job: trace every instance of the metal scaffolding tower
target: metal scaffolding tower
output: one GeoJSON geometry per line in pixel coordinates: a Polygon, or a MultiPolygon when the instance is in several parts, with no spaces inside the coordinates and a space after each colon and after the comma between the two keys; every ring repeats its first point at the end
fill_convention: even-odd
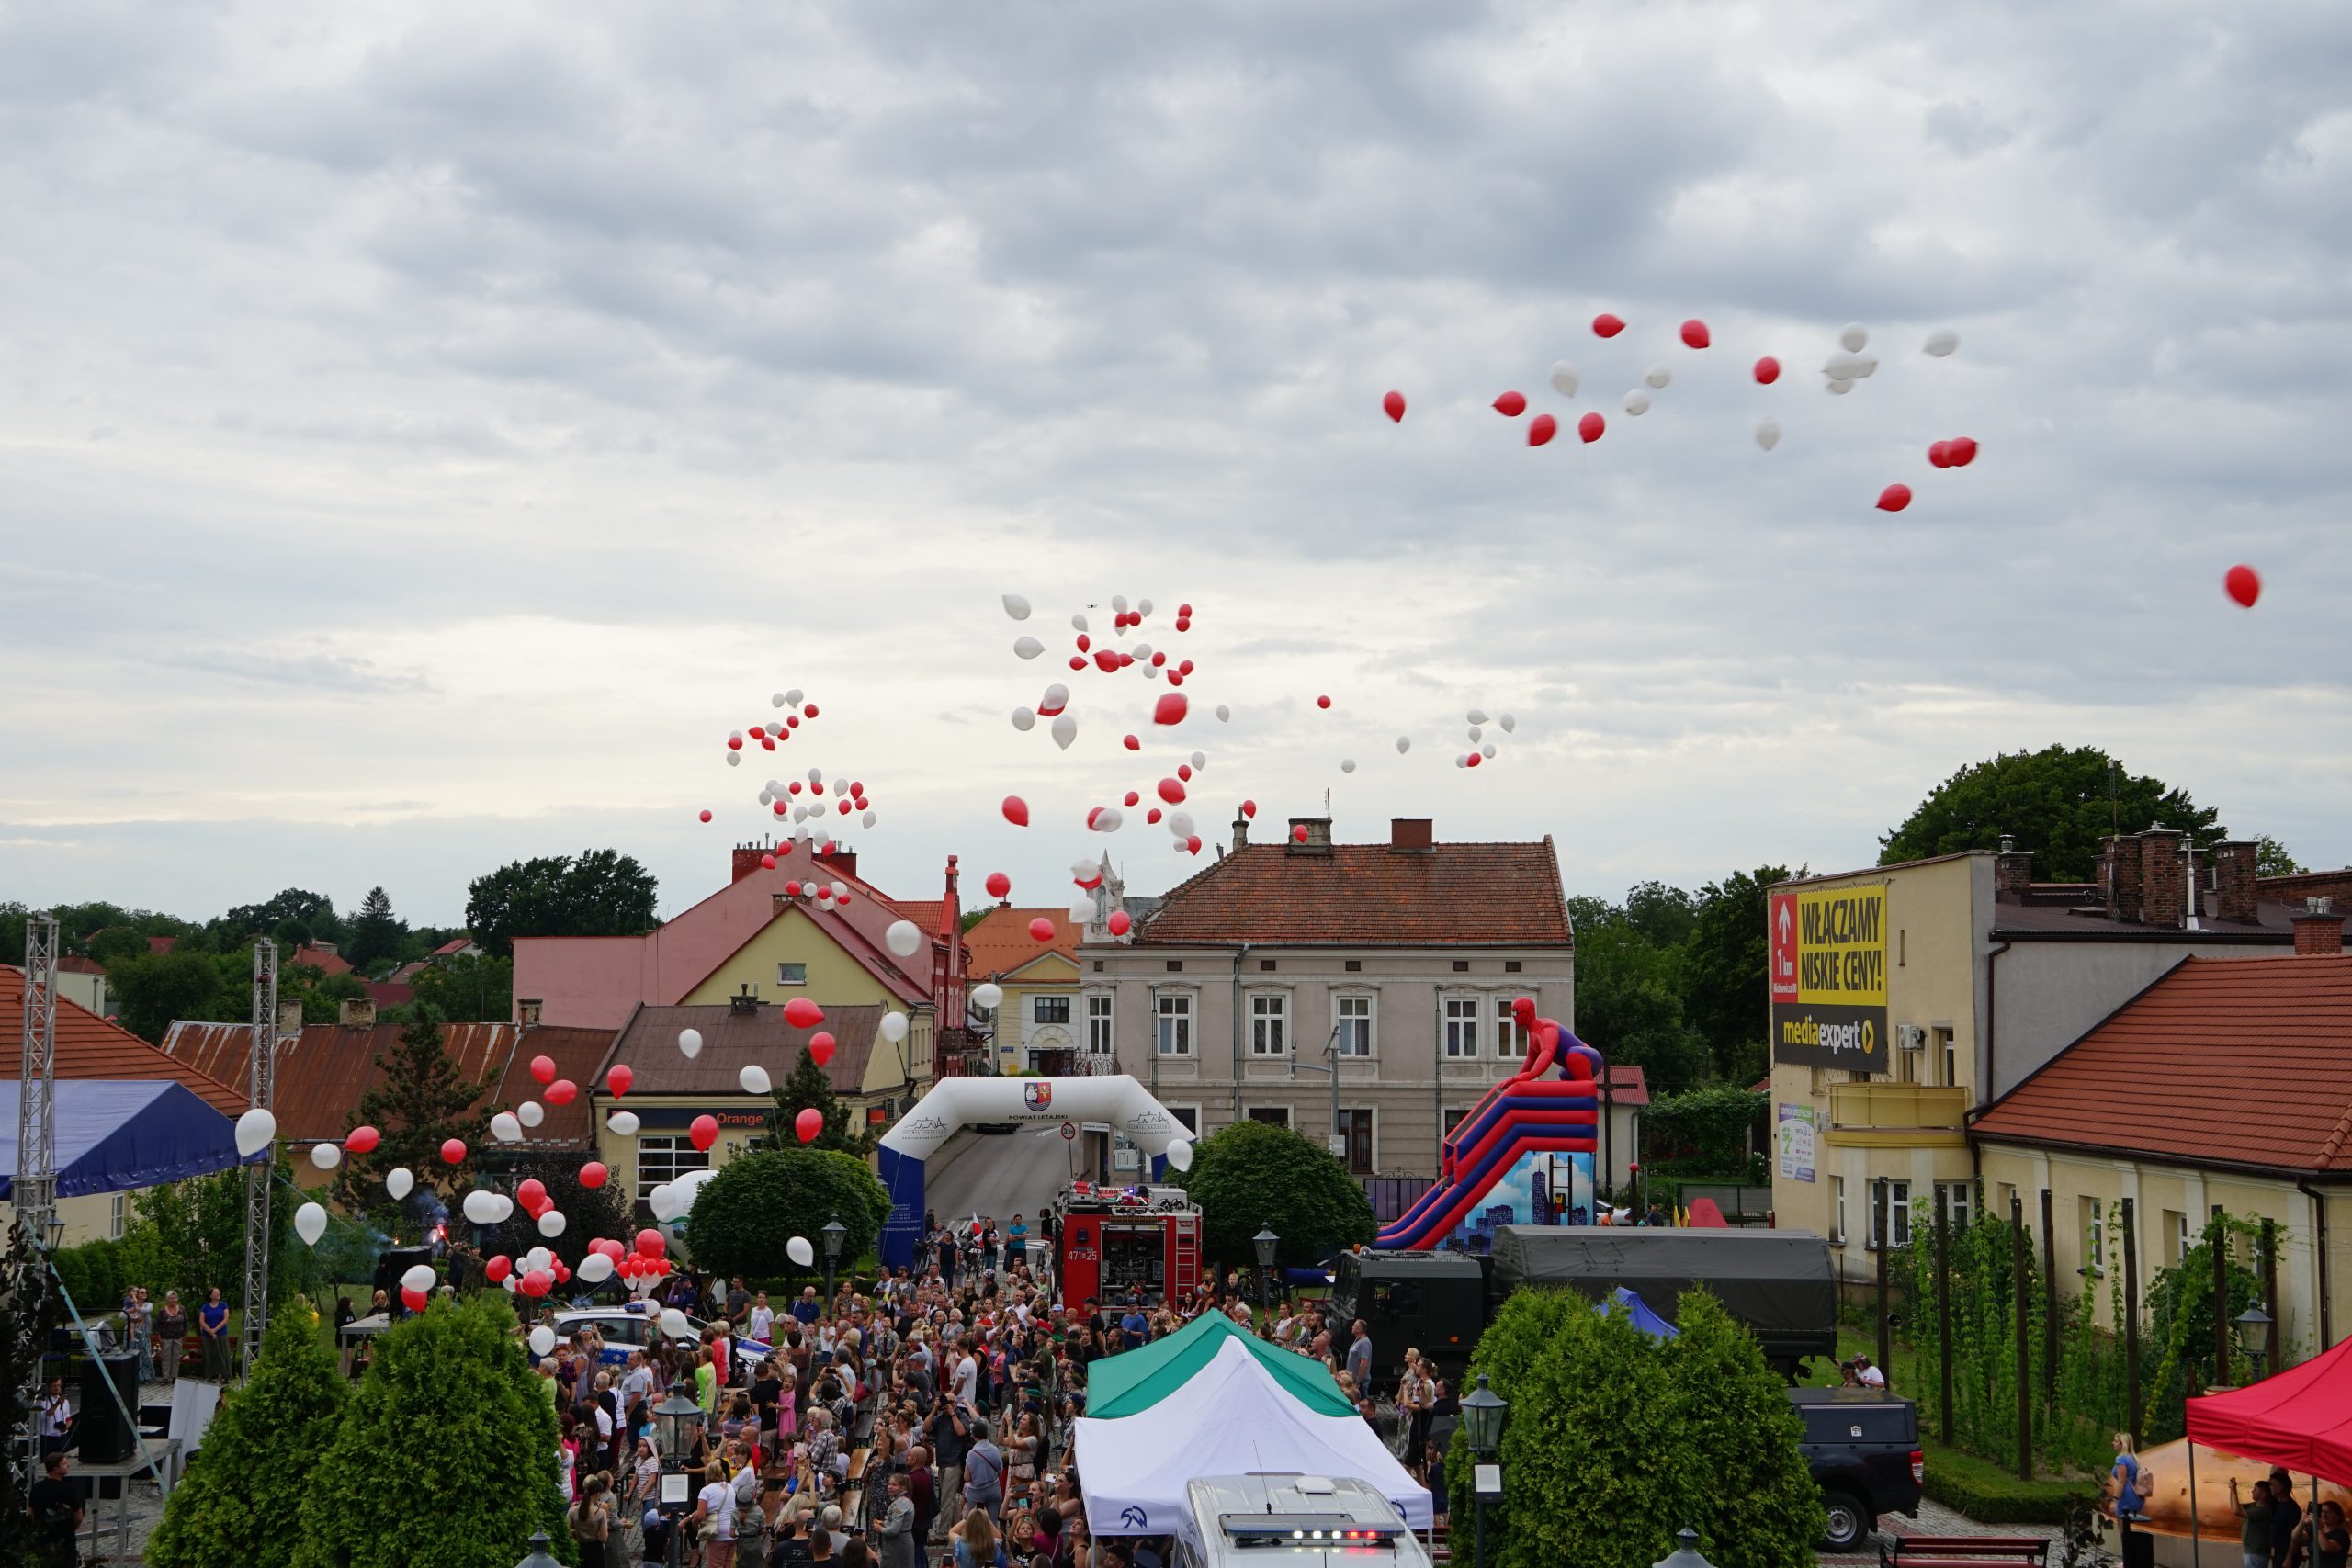
{"type": "MultiPolygon", "coordinates": [[[[249,1371],[258,1355],[266,1324],[270,1234],[271,1187],[275,1175],[275,1146],[260,1160],[246,1167],[245,1275],[242,1314],[243,1355],[241,1371],[249,1371]]],[[[277,953],[275,942],[266,937],[256,941],[254,955],[248,1097],[253,1109],[273,1110],[277,1014],[277,953]]]]}
{"type": "MultiPolygon", "coordinates": [[[[28,919],[24,969],[17,1157],[11,1197],[16,1219],[32,1246],[46,1251],[51,1245],[51,1226],[55,1215],[55,1144],[54,1115],[56,987],[59,928],[53,916],[43,911],[28,919]]],[[[42,1385],[42,1359],[37,1355],[21,1399],[26,1424],[15,1437],[11,1456],[27,1488],[38,1476],[38,1411],[42,1385]]]]}

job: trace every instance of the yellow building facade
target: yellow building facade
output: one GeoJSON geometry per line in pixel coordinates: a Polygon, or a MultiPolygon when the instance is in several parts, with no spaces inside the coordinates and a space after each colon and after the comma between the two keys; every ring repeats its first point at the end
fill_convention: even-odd
{"type": "Polygon", "coordinates": [[[870,1084],[861,1083],[859,1091],[883,1092],[885,1077],[893,1086],[904,1078],[919,1084],[930,1081],[936,1020],[934,1005],[889,954],[879,950],[854,952],[800,905],[782,900],[774,918],[686,994],[684,1005],[718,1005],[746,994],[778,1006],[800,995],[826,1009],[872,1007],[906,1013],[910,1031],[901,1045],[876,1043],[869,1065],[870,1084]]]}

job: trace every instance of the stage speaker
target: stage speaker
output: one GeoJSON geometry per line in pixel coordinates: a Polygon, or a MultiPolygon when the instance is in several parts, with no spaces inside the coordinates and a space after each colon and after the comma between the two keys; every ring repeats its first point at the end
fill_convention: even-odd
{"type": "Polygon", "coordinates": [[[84,1362],[80,1405],[75,1428],[78,1455],[84,1463],[116,1463],[130,1459],[133,1450],[133,1434],[123,1415],[124,1408],[136,1412],[140,1396],[135,1358],[128,1353],[93,1357],[84,1362]]]}

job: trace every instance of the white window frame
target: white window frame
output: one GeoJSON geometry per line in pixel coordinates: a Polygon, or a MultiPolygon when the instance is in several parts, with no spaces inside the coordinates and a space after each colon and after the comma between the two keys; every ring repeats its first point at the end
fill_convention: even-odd
{"type": "Polygon", "coordinates": [[[1070,1021],[1070,997],[1062,993],[1043,993],[1032,995],[1031,1021],[1035,1024],[1056,1024],[1067,1027],[1070,1021]],[[1043,1017],[1040,1012],[1050,1003],[1059,1003],[1060,1017],[1057,1018],[1043,1017]]]}
{"type": "Polygon", "coordinates": [[[1249,1056],[1256,1060],[1285,1058],[1289,1050],[1290,996],[1287,991],[1258,990],[1248,993],[1249,1015],[1249,1056]]]}
{"type": "Polygon", "coordinates": [[[638,1183],[636,1192],[650,1193],[655,1186],[667,1182],[686,1172],[711,1167],[710,1152],[695,1148],[688,1134],[682,1129],[674,1134],[642,1133],[634,1140],[638,1183]],[[648,1156],[659,1156],[650,1161],[648,1156]]]}
{"type": "Polygon", "coordinates": [[[1470,995],[1453,994],[1442,997],[1441,1010],[1442,1023],[1442,1055],[1445,1061],[1475,1061],[1478,1059],[1477,1036],[1484,1011],[1481,997],[1470,995]]]}
{"type": "Polygon", "coordinates": [[[2177,1266],[2196,1244],[2190,1225],[2188,1211],[2173,1211],[2175,1222],[2173,1240],[2174,1253],[2167,1266],[2177,1266]]]}
{"type": "MultiPolygon", "coordinates": [[[[1906,1179],[1888,1179],[1885,1183],[1888,1192],[1887,1227],[1894,1238],[1893,1245],[1899,1249],[1910,1245],[1913,1235],[1910,1208],[1910,1182],[1906,1179]]],[[[1865,1186],[1865,1200],[1869,1209],[1870,1248],[1873,1250],[1885,1239],[1877,1235],[1879,1221],[1876,1201],[1879,1179],[1871,1179],[1865,1186]]]]}
{"type": "Polygon", "coordinates": [[[1512,994],[1494,998],[1496,1045],[1494,1055],[1499,1059],[1518,1060],[1523,1057],[1525,1051],[1525,1040],[1518,1025],[1513,1009],[1516,998],[1512,994]]]}
{"type": "Polygon", "coordinates": [[[1159,1056],[1189,1059],[1194,1055],[1193,1027],[1197,1019],[1194,993],[1189,990],[1163,990],[1158,995],[1155,1004],[1155,1050],[1159,1056]]]}
{"type": "Polygon", "coordinates": [[[777,964],[777,984],[781,987],[805,987],[808,982],[806,963],[794,963],[779,961],[777,964]]]}
{"type": "Polygon", "coordinates": [[[128,1194],[119,1190],[109,1195],[109,1239],[119,1240],[123,1235],[127,1227],[128,1194]]]}
{"type": "Polygon", "coordinates": [[[1833,1180],[1834,1186],[1836,1234],[1832,1239],[1838,1245],[1844,1246],[1849,1236],[1847,1215],[1847,1179],[1842,1176],[1834,1176],[1833,1180]]]}
{"type": "Polygon", "coordinates": [[[2080,1201],[2085,1207],[2084,1219],[2085,1272],[2089,1277],[2099,1278],[2104,1276],[2106,1260],[2105,1234],[2106,1216],[2104,1207],[2096,1198],[2085,1197],[2080,1201]]]}
{"type": "Polygon", "coordinates": [[[1085,995],[1085,1043],[1088,1054],[1097,1055],[1114,1055],[1115,1041],[1115,998],[1112,992],[1097,990],[1085,995]]]}
{"type": "Polygon", "coordinates": [[[1973,1220],[1973,1184],[1965,1181],[1935,1183],[1938,1191],[1943,1195],[1951,1227],[1955,1233],[1966,1229],[1973,1220]]]}
{"type": "Polygon", "coordinates": [[[1931,1030],[1931,1044],[1937,1049],[1942,1074],[1942,1087],[1962,1087],[1958,1068],[1958,1039],[1955,1031],[1949,1026],[1934,1026],[1931,1030]]]}
{"type": "Polygon", "coordinates": [[[1333,1019],[1335,1026],[1335,1055],[1351,1060],[1369,1060],[1375,1055],[1377,1006],[1374,994],[1364,991],[1337,992],[1333,998],[1333,1019]],[[1345,1010],[1361,1005],[1360,1016],[1345,1010]]]}

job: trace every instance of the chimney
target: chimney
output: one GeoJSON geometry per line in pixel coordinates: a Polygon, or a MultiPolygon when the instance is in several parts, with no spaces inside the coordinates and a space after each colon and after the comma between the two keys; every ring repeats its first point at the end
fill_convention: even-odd
{"type": "Polygon", "coordinates": [[[1433,819],[1400,818],[1391,819],[1391,847],[1393,851],[1430,851],[1433,849],[1433,819]]]}
{"type": "Polygon", "coordinates": [[[2106,857],[2107,903],[2109,918],[2131,923],[2139,921],[2142,903],[2141,853],[2136,835],[2120,835],[2109,839],[2106,857]]]}
{"type": "Polygon", "coordinates": [[[372,999],[344,1000],[340,1005],[339,1021],[344,1027],[372,1028],[376,1021],[376,1008],[372,999]]]}
{"type": "Polygon", "coordinates": [[[1290,837],[1284,847],[1290,853],[1329,855],[1331,848],[1331,818],[1294,818],[1290,819],[1290,837]],[[1305,838],[1299,837],[1302,827],[1305,830],[1305,838]]]}
{"type": "Polygon", "coordinates": [[[1234,852],[1238,853],[1249,846],[1249,822],[1246,816],[1238,811],[1233,822],[1232,847],[1234,852]]]}
{"type": "Polygon", "coordinates": [[[542,998],[519,998],[516,1003],[519,1021],[524,1030],[539,1027],[543,1004],[542,998]]]}
{"type": "Polygon", "coordinates": [[[2256,918],[2257,894],[2256,871],[2256,845],[2250,841],[2230,840],[2216,846],[2214,852],[2217,919],[2238,923],[2253,923],[2256,918]]]}
{"type": "Polygon", "coordinates": [[[966,951],[961,920],[958,855],[946,856],[941,927],[933,949],[932,980],[937,1029],[942,1034],[952,1030],[960,1042],[966,1013],[966,951]]]}
{"type": "Polygon", "coordinates": [[[756,1015],[762,1003],[748,982],[741,986],[738,993],[729,998],[730,1016],[756,1015]]]}
{"type": "Polygon", "coordinates": [[[2023,903],[2030,885],[2031,853],[2016,850],[2011,836],[2002,835],[1995,869],[1995,892],[1996,902],[2023,903]]]}
{"type": "Polygon", "coordinates": [[[2294,949],[2297,955],[2335,957],[2342,954],[2345,918],[2331,912],[2332,900],[2325,898],[2308,899],[2306,911],[2293,918],[2294,949]]]}
{"type": "Polygon", "coordinates": [[[2141,902],[2140,923],[2153,928],[2177,929],[2183,926],[2186,911],[2186,871],[2181,853],[2182,833],[2156,825],[2140,836],[2141,865],[2141,902]]]}
{"type": "Polygon", "coordinates": [[[769,845],[755,843],[736,845],[732,852],[732,872],[730,882],[738,882],[760,870],[762,855],[772,852],[769,845]]]}
{"type": "Polygon", "coordinates": [[[303,1026],[303,1014],[302,1004],[298,1000],[280,1000],[277,1007],[277,1032],[279,1035],[298,1034],[303,1026]]]}
{"type": "Polygon", "coordinates": [[[857,875],[857,857],[854,851],[836,844],[830,852],[819,852],[814,858],[834,876],[854,877],[857,875]]]}

